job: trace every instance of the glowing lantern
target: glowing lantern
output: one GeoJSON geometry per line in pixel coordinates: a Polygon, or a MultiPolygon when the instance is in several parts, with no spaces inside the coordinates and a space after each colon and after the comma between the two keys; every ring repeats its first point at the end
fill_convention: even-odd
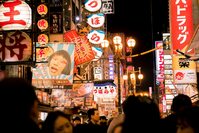
{"type": "Polygon", "coordinates": [[[95,12],[101,9],[102,3],[102,1],[100,0],[86,0],[85,3],[85,9],[91,12],[95,12]]]}
{"type": "Polygon", "coordinates": [[[46,15],[48,11],[48,9],[46,5],[42,4],[38,6],[37,9],[38,14],[42,15],[46,15]]]}
{"type": "Polygon", "coordinates": [[[90,40],[88,41],[94,44],[100,44],[104,39],[105,35],[104,31],[100,30],[91,30],[88,34],[87,38],[90,40]]]}
{"type": "Polygon", "coordinates": [[[48,43],[49,40],[47,35],[45,34],[40,34],[38,37],[38,43],[40,44],[44,44],[48,43]]]}
{"type": "Polygon", "coordinates": [[[87,22],[90,26],[94,28],[98,28],[102,26],[103,26],[104,22],[105,22],[105,18],[103,13],[99,13],[97,14],[92,14],[88,16],[87,22]]]}
{"type": "Polygon", "coordinates": [[[40,19],[37,23],[38,28],[41,30],[46,30],[48,28],[48,24],[47,20],[43,19],[40,19]]]}
{"type": "Polygon", "coordinates": [[[18,30],[31,29],[32,19],[32,13],[31,9],[27,3],[23,1],[15,0],[17,1],[11,0],[13,1],[7,1],[3,3],[0,7],[0,28],[2,28],[2,30],[18,30]]]}

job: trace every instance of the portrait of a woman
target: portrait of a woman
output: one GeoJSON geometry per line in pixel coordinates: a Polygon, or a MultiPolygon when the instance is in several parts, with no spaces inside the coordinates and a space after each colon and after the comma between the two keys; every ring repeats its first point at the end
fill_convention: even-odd
{"type": "Polygon", "coordinates": [[[70,73],[71,67],[71,60],[70,56],[67,51],[63,50],[60,50],[55,52],[49,57],[48,61],[48,65],[49,73],[51,76],[58,76],[62,74],[67,75],[71,74],[70,73]]]}

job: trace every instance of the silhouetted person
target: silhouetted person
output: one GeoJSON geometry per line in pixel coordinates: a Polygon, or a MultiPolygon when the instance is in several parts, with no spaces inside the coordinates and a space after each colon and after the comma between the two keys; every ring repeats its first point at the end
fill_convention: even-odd
{"type": "Polygon", "coordinates": [[[42,129],[42,133],[73,133],[73,126],[70,119],[70,115],[67,114],[61,111],[51,111],[53,112],[49,112],[44,122],[43,121],[42,129]]]}
{"type": "Polygon", "coordinates": [[[87,115],[89,120],[88,119],[88,123],[82,124],[76,126],[74,131],[76,132],[74,133],[103,133],[103,131],[99,124],[99,120],[100,116],[99,115],[99,111],[97,109],[93,108],[92,108],[87,111],[87,115]]]}
{"type": "Polygon", "coordinates": [[[159,133],[160,131],[159,127],[158,129],[160,122],[160,114],[159,109],[157,103],[155,103],[155,101],[149,97],[145,96],[139,96],[131,95],[127,97],[123,104],[123,111],[125,115],[124,121],[122,125],[122,133],[159,133]]]}
{"type": "Polygon", "coordinates": [[[0,81],[0,95],[1,93],[0,99],[1,103],[0,118],[2,122],[0,126],[1,131],[3,131],[7,133],[39,133],[40,129],[38,125],[38,102],[39,102],[36,95],[34,87],[28,82],[24,79],[15,77],[11,78],[6,78],[0,81]]]}
{"type": "Polygon", "coordinates": [[[102,129],[104,133],[106,133],[108,128],[107,121],[107,120],[106,116],[100,116],[100,118],[99,122],[100,126],[102,129]]]}
{"type": "Polygon", "coordinates": [[[81,118],[77,116],[73,119],[73,126],[75,126],[79,124],[81,124],[81,118]]]}
{"type": "Polygon", "coordinates": [[[177,117],[180,112],[187,108],[193,107],[192,106],[192,102],[189,96],[188,96],[184,94],[179,94],[173,98],[171,108],[171,114],[164,118],[163,118],[162,122],[163,127],[162,131],[166,133],[176,133],[177,127],[177,117]]]}
{"type": "Polygon", "coordinates": [[[198,127],[199,119],[199,107],[197,106],[192,106],[194,107],[187,108],[182,111],[178,114],[177,121],[177,133],[199,133],[199,125],[198,127]]]}

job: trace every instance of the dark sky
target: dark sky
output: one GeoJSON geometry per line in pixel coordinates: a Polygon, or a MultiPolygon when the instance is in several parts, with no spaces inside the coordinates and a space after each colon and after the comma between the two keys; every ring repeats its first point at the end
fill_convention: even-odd
{"type": "MultiPolygon", "coordinates": [[[[147,51],[153,48],[154,48],[154,41],[157,40],[161,40],[162,38],[162,33],[167,31],[168,23],[168,0],[115,0],[115,13],[113,14],[107,15],[107,31],[113,33],[122,32],[127,36],[132,36],[136,41],[136,45],[133,50],[133,54],[136,54],[147,51]]],[[[136,70],[140,67],[142,68],[142,72],[144,76],[143,82],[141,87],[137,87],[138,89],[147,90],[149,86],[154,87],[154,77],[155,73],[154,56],[155,52],[151,52],[151,53],[133,58],[133,66],[134,64],[136,70]]]]}

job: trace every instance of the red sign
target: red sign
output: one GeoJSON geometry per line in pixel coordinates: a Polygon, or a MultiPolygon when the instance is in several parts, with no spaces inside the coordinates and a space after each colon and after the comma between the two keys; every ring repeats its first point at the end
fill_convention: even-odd
{"type": "Polygon", "coordinates": [[[67,42],[71,42],[76,43],[75,47],[75,51],[74,55],[75,65],[77,65],[85,63],[90,61],[94,59],[95,55],[90,44],[89,43],[89,42],[86,36],[82,36],[78,35],[77,31],[73,30],[69,30],[71,31],[66,32],[64,36],[64,40],[67,42]]]}
{"type": "MultiPolygon", "coordinates": [[[[171,22],[170,20],[171,30],[171,37],[173,54],[177,54],[176,50],[178,49],[184,52],[185,52],[188,47],[189,43],[190,39],[191,40],[193,33],[193,26],[192,9],[192,0],[170,0],[170,14],[171,22]]],[[[190,53],[194,53],[193,49],[190,53]]]]}

